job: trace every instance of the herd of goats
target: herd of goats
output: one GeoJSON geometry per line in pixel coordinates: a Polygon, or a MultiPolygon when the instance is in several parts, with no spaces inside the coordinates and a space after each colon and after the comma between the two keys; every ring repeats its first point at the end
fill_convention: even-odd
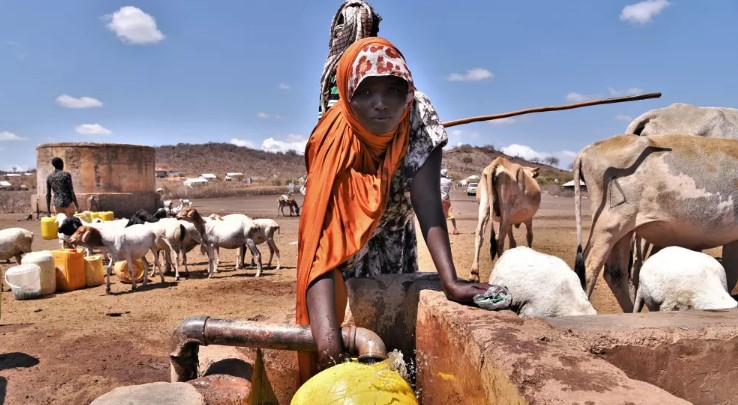
{"type": "MultiPolygon", "coordinates": [[[[625,134],[598,141],[584,148],[574,160],[575,209],[577,250],[574,272],[562,259],[532,250],[533,235],[532,222],[541,202],[541,190],[535,178],[538,169],[517,164],[500,156],[484,169],[477,194],[479,213],[471,280],[479,280],[479,256],[489,219],[499,223],[497,234],[491,228],[490,251],[493,260],[499,255],[488,283],[507,286],[512,296],[511,308],[521,316],[555,316],[596,314],[589,301],[602,268],[605,280],[624,312],[639,312],[645,304],[651,311],[732,308],[738,304],[729,294],[738,280],[738,109],[677,104],[646,112],[631,123],[625,134]],[[585,183],[591,207],[592,225],[586,244],[582,237],[581,188],[585,183]],[[511,227],[526,224],[528,247],[516,247],[511,227]],[[700,250],[723,246],[722,263],[700,250]],[[502,252],[507,237],[511,250],[502,252]]],[[[110,292],[110,276],[114,261],[127,260],[129,269],[133,269],[132,261],[152,251],[155,269],[165,281],[158,254],[162,251],[167,269],[172,268],[178,280],[180,261],[188,274],[186,252],[199,245],[208,258],[209,277],[219,268],[219,248],[239,249],[236,268],[245,268],[245,253],[250,250],[257,278],[263,270],[258,244],[267,243],[270,250],[269,267],[275,254],[279,270],[279,251],[273,239],[279,223],[271,219],[253,219],[241,214],[203,216],[185,199],[175,208],[170,200],[153,215],[142,210],[129,219],[88,223],[77,217],[57,216],[60,241],[109,255],[105,291],[110,292]]],[[[19,258],[30,250],[33,234],[18,227],[0,231],[0,259],[19,258]]],[[[299,215],[299,205],[289,194],[278,198],[278,217],[288,207],[291,215],[299,215]]],[[[144,286],[150,266],[144,259],[144,286]]],[[[132,289],[137,287],[132,276],[132,289]]]]}

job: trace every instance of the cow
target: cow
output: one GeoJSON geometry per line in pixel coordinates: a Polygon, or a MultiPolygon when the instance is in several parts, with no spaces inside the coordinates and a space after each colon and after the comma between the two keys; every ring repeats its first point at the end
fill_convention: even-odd
{"type": "MultiPolygon", "coordinates": [[[[645,137],[626,133],[587,145],[577,156],[574,163],[575,207],[577,242],[576,272],[586,271],[587,293],[590,298],[600,271],[605,266],[604,277],[623,310],[628,313],[634,309],[629,291],[627,266],[630,258],[631,238],[636,234],[658,246],[679,246],[690,249],[708,249],[738,240],[738,140],[678,135],[652,136],[645,137]],[[582,177],[586,181],[592,214],[592,226],[586,246],[582,251],[581,194],[579,181],[582,177]]],[[[728,289],[732,289],[738,279],[738,271],[727,270],[728,289]]]]}
{"type": "MultiPolygon", "coordinates": [[[[694,105],[680,103],[676,103],[664,108],[650,110],[638,117],[629,124],[625,133],[647,136],[676,134],[711,137],[738,139],[738,109],[723,107],[702,107],[694,105]]],[[[631,279],[633,287],[632,291],[633,295],[638,287],[638,275],[645,256],[655,254],[662,247],[654,246],[649,254],[650,243],[635,237],[634,242],[636,253],[631,279]]],[[[738,269],[738,244],[730,244],[723,247],[723,266],[728,267],[734,267],[738,269]]]]}
{"type": "Polygon", "coordinates": [[[523,222],[526,226],[528,247],[532,246],[533,233],[532,228],[532,220],[540,205],[541,199],[541,189],[535,178],[538,174],[538,168],[523,166],[500,156],[493,160],[491,164],[483,170],[477,193],[477,200],[479,204],[478,222],[475,234],[475,252],[471,272],[471,280],[479,282],[479,256],[485,232],[491,215],[494,221],[499,222],[499,241],[495,236],[494,225],[491,226],[490,247],[491,257],[493,261],[496,255],[503,255],[505,236],[509,235],[511,249],[517,246],[513,236],[512,226],[519,227],[523,222]]]}
{"type": "Polygon", "coordinates": [[[651,110],[638,117],[629,124],[625,133],[646,136],[676,134],[738,139],[738,109],[722,107],[701,107],[689,104],[675,103],[665,108],[651,110]]]}

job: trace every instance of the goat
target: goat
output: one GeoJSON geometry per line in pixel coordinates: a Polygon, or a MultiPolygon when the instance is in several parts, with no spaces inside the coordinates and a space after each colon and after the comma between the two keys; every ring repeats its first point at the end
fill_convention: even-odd
{"type": "MultiPolygon", "coordinates": [[[[269,248],[270,252],[268,263],[268,267],[271,268],[273,255],[276,255],[277,263],[276,270],[281,269],[280,253],[274,241],[274,234],[280,230],[280,225],[275,221],[271,219],[253,219],[253,222],[258,226],[258,230],[252,234],[252,238],[256,246],[265,242],[266,242],[269,248]]],[[[242,254],[241,261],[243,264],[245,257],[246,249],[241,249],[242,254]]],[[[252,253],[252,259],[251,266],[255,266],[255,258],[252,253]]]]}
{"type": "Polygon", "coordinates": [[[284,216],[284,208],[289,207],[291,217],[295,212],[298,217],[300,214],[300,210],[299,206],[294,198],[290,195],[281,195],[278,199],[278,216],[284,216]]]}
{"type": "Polygon", "coordinates": [[[640,312],[644,303],[652,311],[677,311],[691,309],[721,309],[738,307],[738,303],[729,295],[725,269],[717,260],[706,254],[679,247],[667,247],[652,255],[642,266],[639,276],[639,286],[637,291],[633,313],[640,312]]]}
{"type": "Polygon", "coordinates": [[[132,225],[158,222],[159,220],[168,216],[165,210],[159,209],[153,215],[145,210],[139,210],[131,217],[126,225],[127,228],[132,225]]]}
{"type": "Polygon", "coordinates": [[[596,311],[592,306],[583,288],[584,282],[584,274],[576,275],[565,262],[557,257],[538,252],[522,245],[507,251],[496,261],[489,283],[495,285],[503,285],[508,288],[512,296],[512,302],[511,307],[522,317],[550,317],[580,315],[595,315],[596,311]]]}
{"type": "Polygon", "coordinates": [[[132,283],[132,290],[136,289],[133,260],[141,258],[144,265],[144,272],[143,285],[147,286],[149,265],[145,258],[146,253],[150,251],[154,254],[154,266],[159,269],[162,284],[165,282],[164,274],[160,267],[156,253],[156,236],[150,228],[142,225],[136,225],[121,229],[108,227],[99,229],[91,226],[82,226],[76,230],[69,240],[73,246],[82,246],[88,248],[103,248],[111,255],[106,274],[106,293],[110,294],[110,277],[115,261],[126,260],[128,265],[128,270],[132,283]]]}
{"type": "Polygon", "coordinates": [[[163,251],[167,271],[171,270],[172,264],[171,256],[173,252],[175,259],[174,265],[175,275],[175,280],[179,280],[179,268],[180,256],[185,267],[186,276],[189,276],[186,253],[198,244],[203,243],[199,233],[191,223],[173,218],[160,218],[152,216],[145,211],[138,211],[131,219],[128,226],[139,224],[147,225],[156,234],[156,256],[163,251]],[[149,220],[143,223],[143,219],[149,220]]]}
{"type": "Polygon", "coordinates": [[[0,230],[0,260],[8,260],[13,257],[16,260],[17,264],[21,264],[21,259],[23,254],[31,252],[34,233],[22,228],[7,228],[9,229],[0,230]]]}
{"type": "MultiPolygon", "coordinates": [[[[258,228],[249,217],[239,214],[225,215],[221,221],[213,220],[205,220],[196,209],[190,206],[185,208],[177,214],[177,219],[185,220],[192,223],[200,234],[209,260],[208,277],[212,277],[219,267],[219,248],[234,249],[243,249],[246,245],[258,259],[257,278],[262,274],[261,256],[256,247],[252,237],[258,228]]],[[[244,268],[239,251],[236,268],[244,268]]]]}

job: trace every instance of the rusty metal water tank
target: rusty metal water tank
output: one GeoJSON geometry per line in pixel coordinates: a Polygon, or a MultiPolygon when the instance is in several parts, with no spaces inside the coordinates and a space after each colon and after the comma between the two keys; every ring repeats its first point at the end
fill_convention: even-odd
{"type": "MultiPolygon", "coordinates": [[[[37,159],[37,199],[41,211],[46,211],[46,179],[54,170],[51,161],[54,157],[60,157],[64,162],[64,170],[71,173],[76,196],[81,210],[114,211],[116,217],[129,217],[139,209],[144,209],[153,213],[160,205],[160,196],[155,190],[155,149],[147,146],[124,144],[98,143],[52,143],[38,145],[36,149],[37,159]]],[[[35,210],[36,202],[31,201],[35,210]]]]}

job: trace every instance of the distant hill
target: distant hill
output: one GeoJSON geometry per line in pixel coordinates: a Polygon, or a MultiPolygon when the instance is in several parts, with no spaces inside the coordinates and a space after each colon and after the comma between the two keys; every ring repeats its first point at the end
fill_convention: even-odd
{"type": "Polygon", "coordinates": [[[156,147],[156,166],[171,170],[178,170],[188,177],[196,177],[203,173],[213,173],[222,179],[226,172],[242,172],[247,177],[252,177],[256,180],[262,178],[271,180],[275,176],[280,179],[295,179],[306,174],[304,157],[292,151],[284,153],[272,153],[233,145],[226,143],[208,143],[204,144],[181,144],[156,147]]]}
{"type": "MultiPolygon", "coordinates": [[[[220,179],[227,172],[242,172],[248,177],[268,182],[275,177],[281,179],[295,179],[306,174],[304,157],[294,152],[280,153],[272,153],[224,143],[209,143],[205,144],[183,144],[156,147],[156,165],[171,170],[180,170],[187,176],[196,177],[203,173],[215,173],[220,179]]],[[[479,147],[464,145],[444,151],[443,166],[449,170],[449,176],[456,180],[460,180],[474,174],[481,174],[482,170],[495,158],[504,154],[489,147],[479,147]]],[[[572,173],[545,164],[532,162],[507,156],[512,161],[529,166],[539,167],[541,182],[545,184],[556,178],[563,182],[572,179],[572,173]]]]}

